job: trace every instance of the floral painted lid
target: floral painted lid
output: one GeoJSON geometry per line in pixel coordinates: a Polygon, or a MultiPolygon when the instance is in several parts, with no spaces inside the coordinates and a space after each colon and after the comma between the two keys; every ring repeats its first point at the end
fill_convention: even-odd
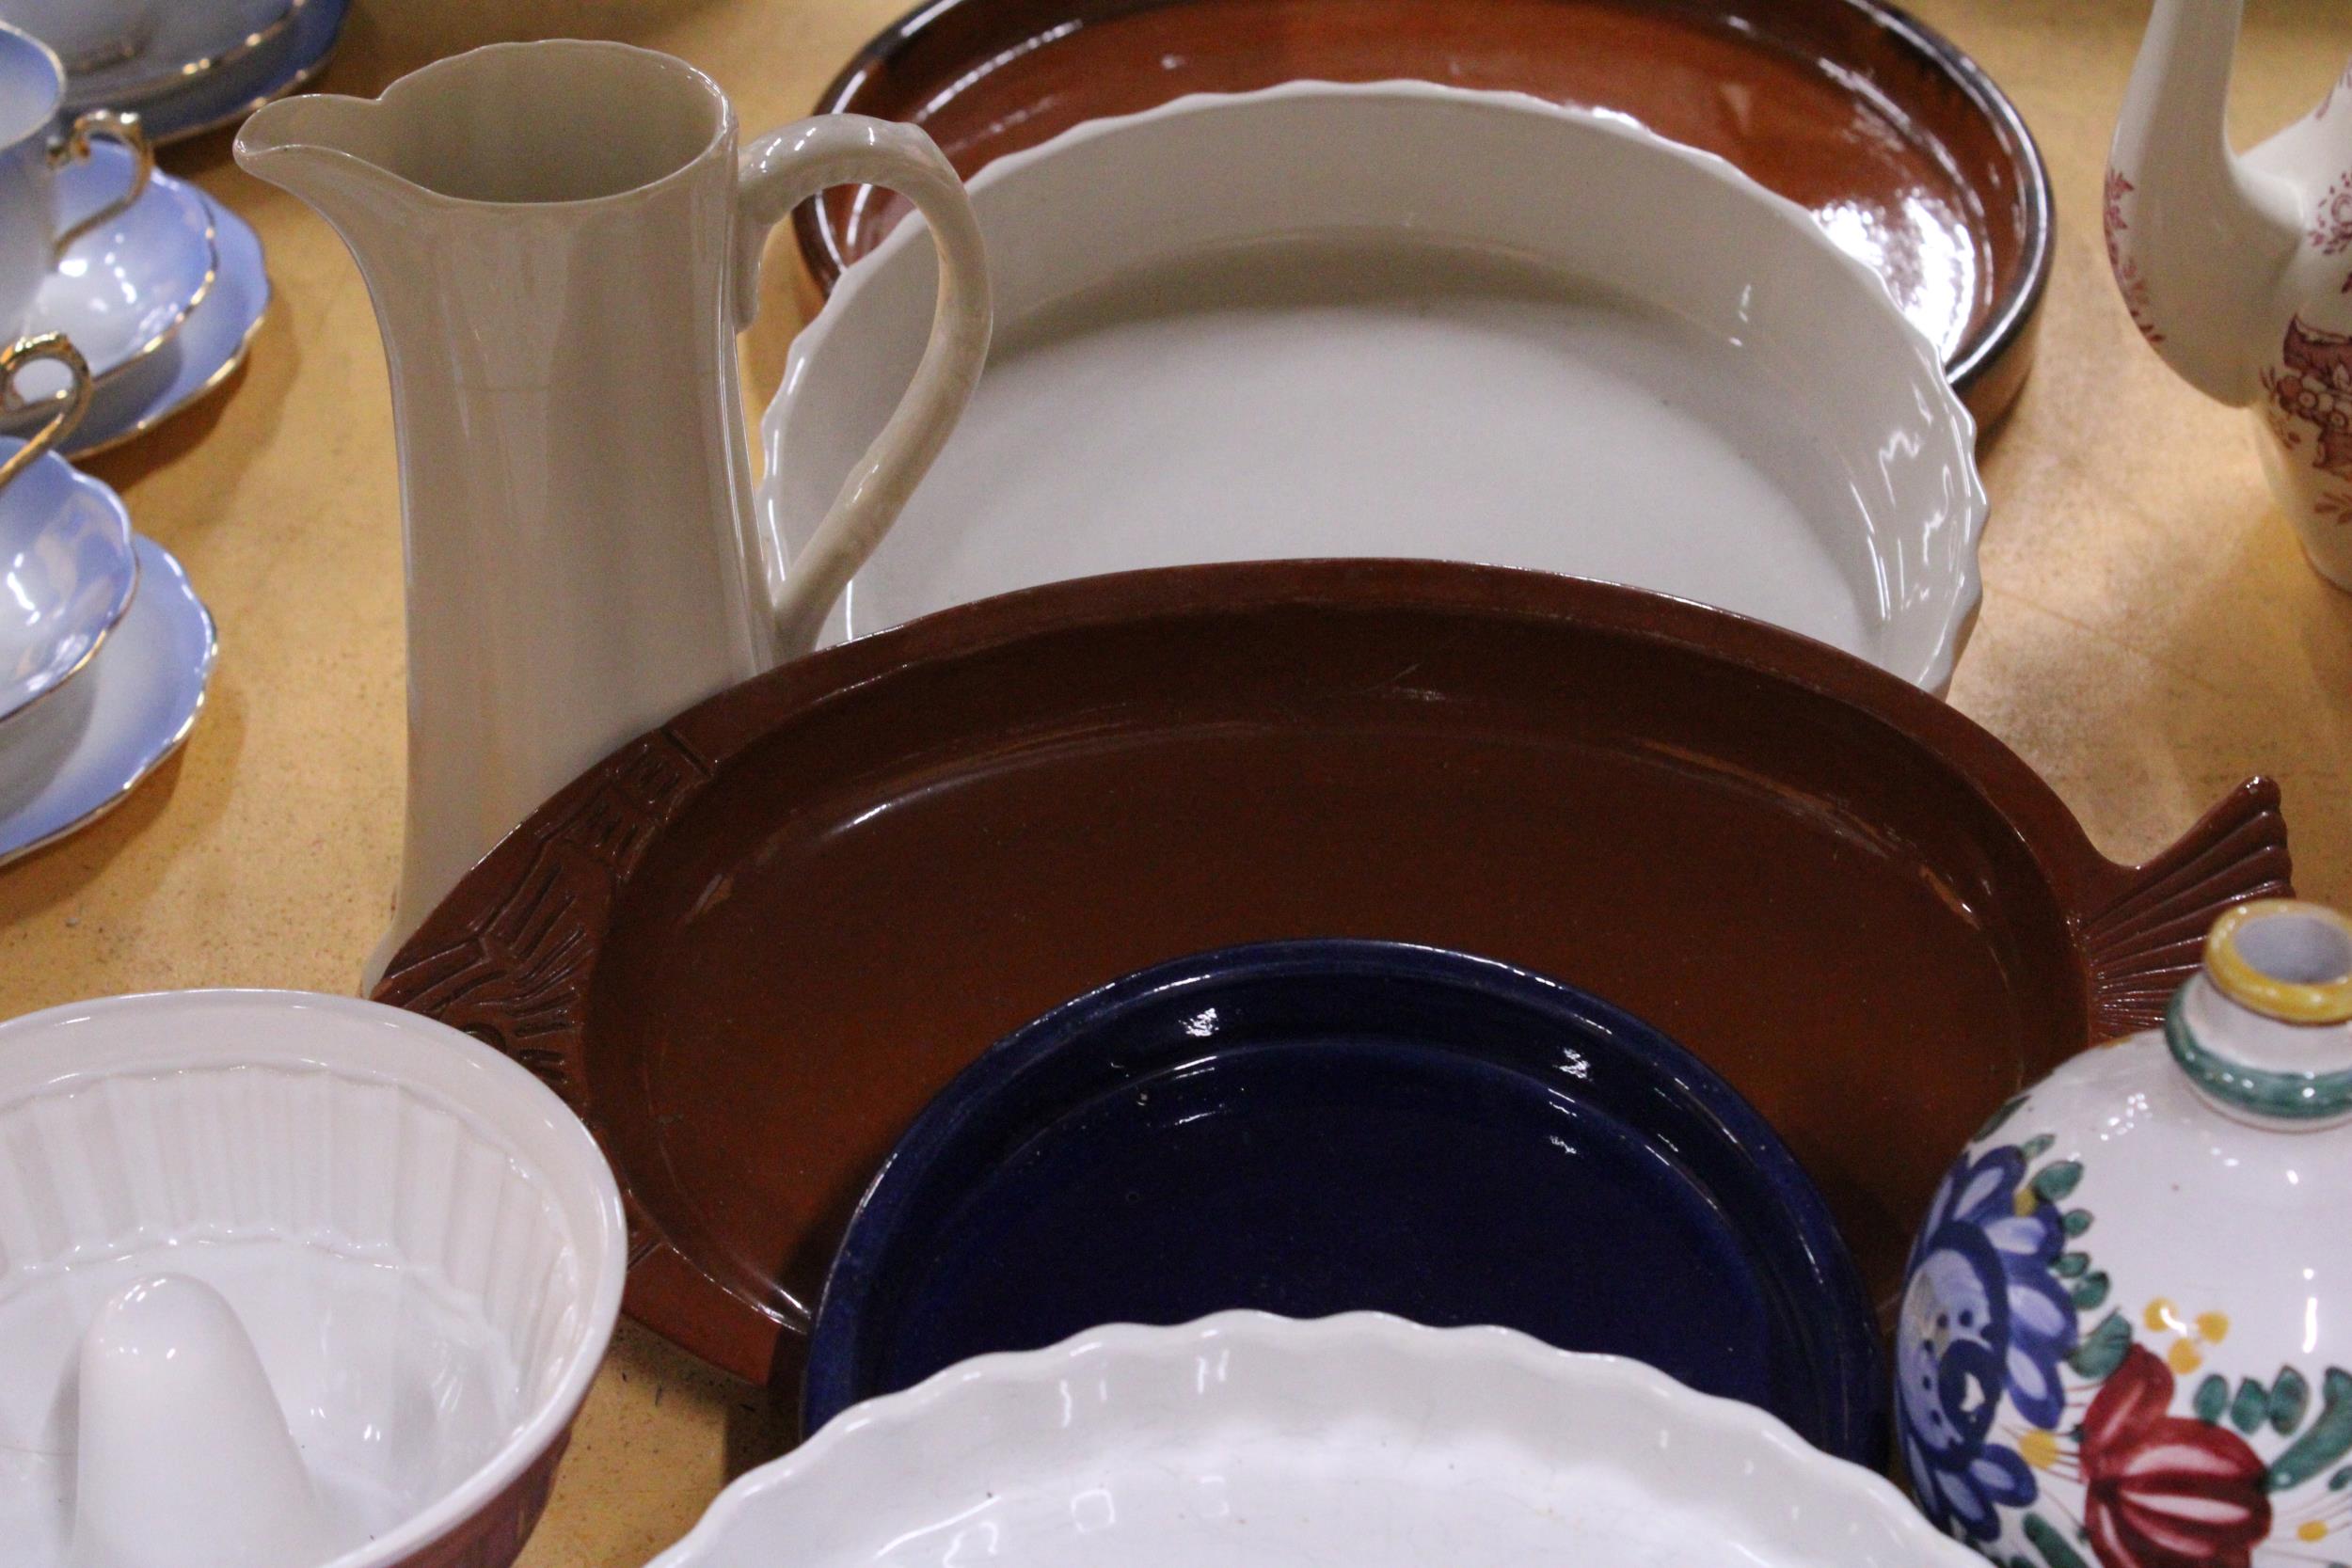
{"type": "Polygon", "coordinates": [[[1897,1335],[1898,1422],[1902,1461],[1919,1505],[1937,1524],[2009,1568],[2301,1568],[2352,1562],[2352,921],[2317,904],[2267,899],[2233,907],[2209,933],[2202,970],[2178,991],[2163,1027],[2082,1054],[2002,1108],[1978,1134],[1942,1184],[1914,1247],[1897,1335]]]}

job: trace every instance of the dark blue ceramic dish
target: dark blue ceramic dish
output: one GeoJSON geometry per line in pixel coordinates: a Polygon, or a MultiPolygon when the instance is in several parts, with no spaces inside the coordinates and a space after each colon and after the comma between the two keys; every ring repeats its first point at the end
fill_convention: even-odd
{"type": "Polygon", "coordinates": [[[1064,1005],[996,1044],[952,1082],[914,1122],[864,1197],[828,1277],[807,1362],[803,1418],[810,1433],[854,1402],[905,1387],[968,1355],[1044,1346],[1103,1323],[1173,1324],[1233,1307],[1309,1318],[1368,1307],[1438,1325],[1501,1323],[1565,1348],[1631,1355],[1699,1389],[1760,1404],[1827,1451],[1876,1466],[1884,1459],[1884,1386],[1875,1324],[1852,1265],[1817,1191],[1761,1117],[1698,1060],[1637,1020],[1569,987],[1489,960],[1411,945],[1315,940],[1239,947],[1159,965],[1064,1005]]]}

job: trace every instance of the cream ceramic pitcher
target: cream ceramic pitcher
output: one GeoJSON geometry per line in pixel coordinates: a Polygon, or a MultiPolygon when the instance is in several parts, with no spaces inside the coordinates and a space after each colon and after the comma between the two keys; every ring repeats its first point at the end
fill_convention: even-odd
{"type": "Polygon", "coordinates": [[[403,493],[409,684],[405,843],[391,931],[369,966],[368,980],[456,879],[539,802],[614,747],[691,703],[811,647],[831,605],[931,463],[967,401],[986,355],[992,316],[978,230],[958,178],[931,140],[914,128],[847,115],[806,119],[760,138],[739,159],[732,106],[709,77],[678,59],[619,43],[556,41],[487,47],[421,69],[373,101],[316,94],[287,99],[253,114],[236,139],[238,162],[319,210],[353,251],[373,299],[390,372],[403,493]],[[753,519],[735,341],[755,312],[761,251],[771,226],[818,190],[854,181],[898,190],[928,218],[941,257],[935,323],[913,385],[799,559],[785,568],[753,519]]]}
{"type": "Polygon", "coordinates": [[[2243,0],[2157,0],[2127,92],[2106,177],[2105,228],[2111,265],[2132,319],[2157,353],[2189,384],[2221,402],[2254,409],[2263,427],[2262,450],[2272,488],[2318,572],[2352,590],[2352,69],[2310,114],[2241,156],[2227,141],[2226,107],[2243,0]]]}

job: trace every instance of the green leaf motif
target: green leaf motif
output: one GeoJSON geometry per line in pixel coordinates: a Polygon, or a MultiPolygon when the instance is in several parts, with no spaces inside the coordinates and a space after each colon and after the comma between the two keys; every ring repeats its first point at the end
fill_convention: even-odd
{"type": "Polygon", "coordinates": [[[2043,1559],[2049,1568],[2090,1568],[2084,1559],[2072,1548],[2058,1530],[2037,1513],[2028,1513],[2024,1520],[2024,1529],[2028,1540],[2043,1559]]]}
{"type": "Polygon", "coordinates": [[[2074,1190],[2084,1173],[2079,1162],[2066,1161],[2048,1165],[2036,1174],[2031,1182],[2031,1190],[2046,1203],[2060,1204],[2074,1190]]]}
{"type": "Polygon", "coordinates": [[[2227,1411],[2229,1394],[2227,1379],[2219,1374],[2209,1374],[2198,1386],[2193,1402],[2193,1410],[2197,1418],[2209,1424],[2218,1424],[2227,1411]]]}
{"type": "Polygon", "coordinates": [[[2328,1481],[2328,1489],[2331,1491],[2342,1491],[2352,1484],[2352,1466],[2346,1466],[2335,1472],[2328,1481]]]}
{"type": "Polygon", "coordinates": [[[2026,1101],[2027,1095],[2020,1093],[1996,1109],[1973,1135],[1970,1141],[1974,1143],[1985,1140],[2010,1119],[2026,1101]]]}
{"type": "Polygon", "coordinates": [[[2106,1301],[2109,1291],[2109,1278],[2104,1272],[2090,1274],[2073,1289],[2071,1295],[2077,1311],[2094,1310],[2106,1301]]]}
{"type": "Polygon", "coordinates": [[[2343,1459],[2352,1449],[2352,1372],[2332,1367],[2322,1375],[2320,1413],[2312,1425],[2271,1464],[2265,1481],[2271,1492],[2290,1490],[2343,1459]]]}
{"type": "Polygon", "coordinates": [[[2029,1164],[2044,1155],[2054,1144],[2054,1135],[2042,1134],[2028,1140],[2019,1147],[2019,1152],[2026,1163],[2029,1164]]]}
{"type": "Polygon", "coordinates": [[[2269,1406],[2268,1391],[2256,1380],[2246,1378],[2241,1383],[2229,1412],[2230,1422],[2242,1433],[2250,1434],[2259,1429],[2267,1418],[2269,1406]]]}
{"type": "Polygon", "coordinates": [[[2090,1227],[2093,1222],[2092,1214],[2088,1210],[2076,1210],[2065,1213],[2061,1222],[2063,1231],[2069,1237],[2079,1237],[2090,1227]]]}
{"type": "Polygon", "coordinates": [[[2291,1434],[2300,1424],[2308,1411],[2310,1391],[2306,1380],[2291,1367],[2282,1367],[2273,1384],[2270,1397],[2269,1422],[2275,1432],[2281,1435],[2291,1434]]]}
{"type": "Polygon", "coordinates": [[[2120,1311],[2110,1311],[2106,1318],[2084,1337],[2068,1361],[2079,1375],[2092,1382],[2105,1380],[2121,1364],[2132,1344],[2132,1329],[2120,1311]]]}
{"type": "Polygon", "coordinates": [[[2090,1260],[2087,1254],[2076,1252],[2062,1253],[2053,1265],[2054,1272],[2061,1278],[2074,1278],[2083,1275],[2088,1268],[2090,1260]]]}

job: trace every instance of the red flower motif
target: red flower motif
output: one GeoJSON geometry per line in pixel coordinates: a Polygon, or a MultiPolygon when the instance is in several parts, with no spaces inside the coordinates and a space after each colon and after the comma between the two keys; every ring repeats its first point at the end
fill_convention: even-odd
{"type": "Polygon", "coordinates": [[[2341,175],[2315,205],[2312,226],[2307,236],[2309,243],[2325,255],[2334,255],[2352,247],[2352,170],[2341,175]]]}
{"type": "Polygon", "coordinates": [[[2265,1465],[2240,1437],[2219,1425],[2167,1414],[2174,1394],[2174,1376],[2162,1359],[2136,1345],[2106,1383],[2086,1414],[2080,1452],[2087,1491],[2085,1526],[2096,1556],[2105,1568],[2249,1568],[2250,1552],[2271,1530],[2271,1507],[2264,1487],[2265,1465]]]}

